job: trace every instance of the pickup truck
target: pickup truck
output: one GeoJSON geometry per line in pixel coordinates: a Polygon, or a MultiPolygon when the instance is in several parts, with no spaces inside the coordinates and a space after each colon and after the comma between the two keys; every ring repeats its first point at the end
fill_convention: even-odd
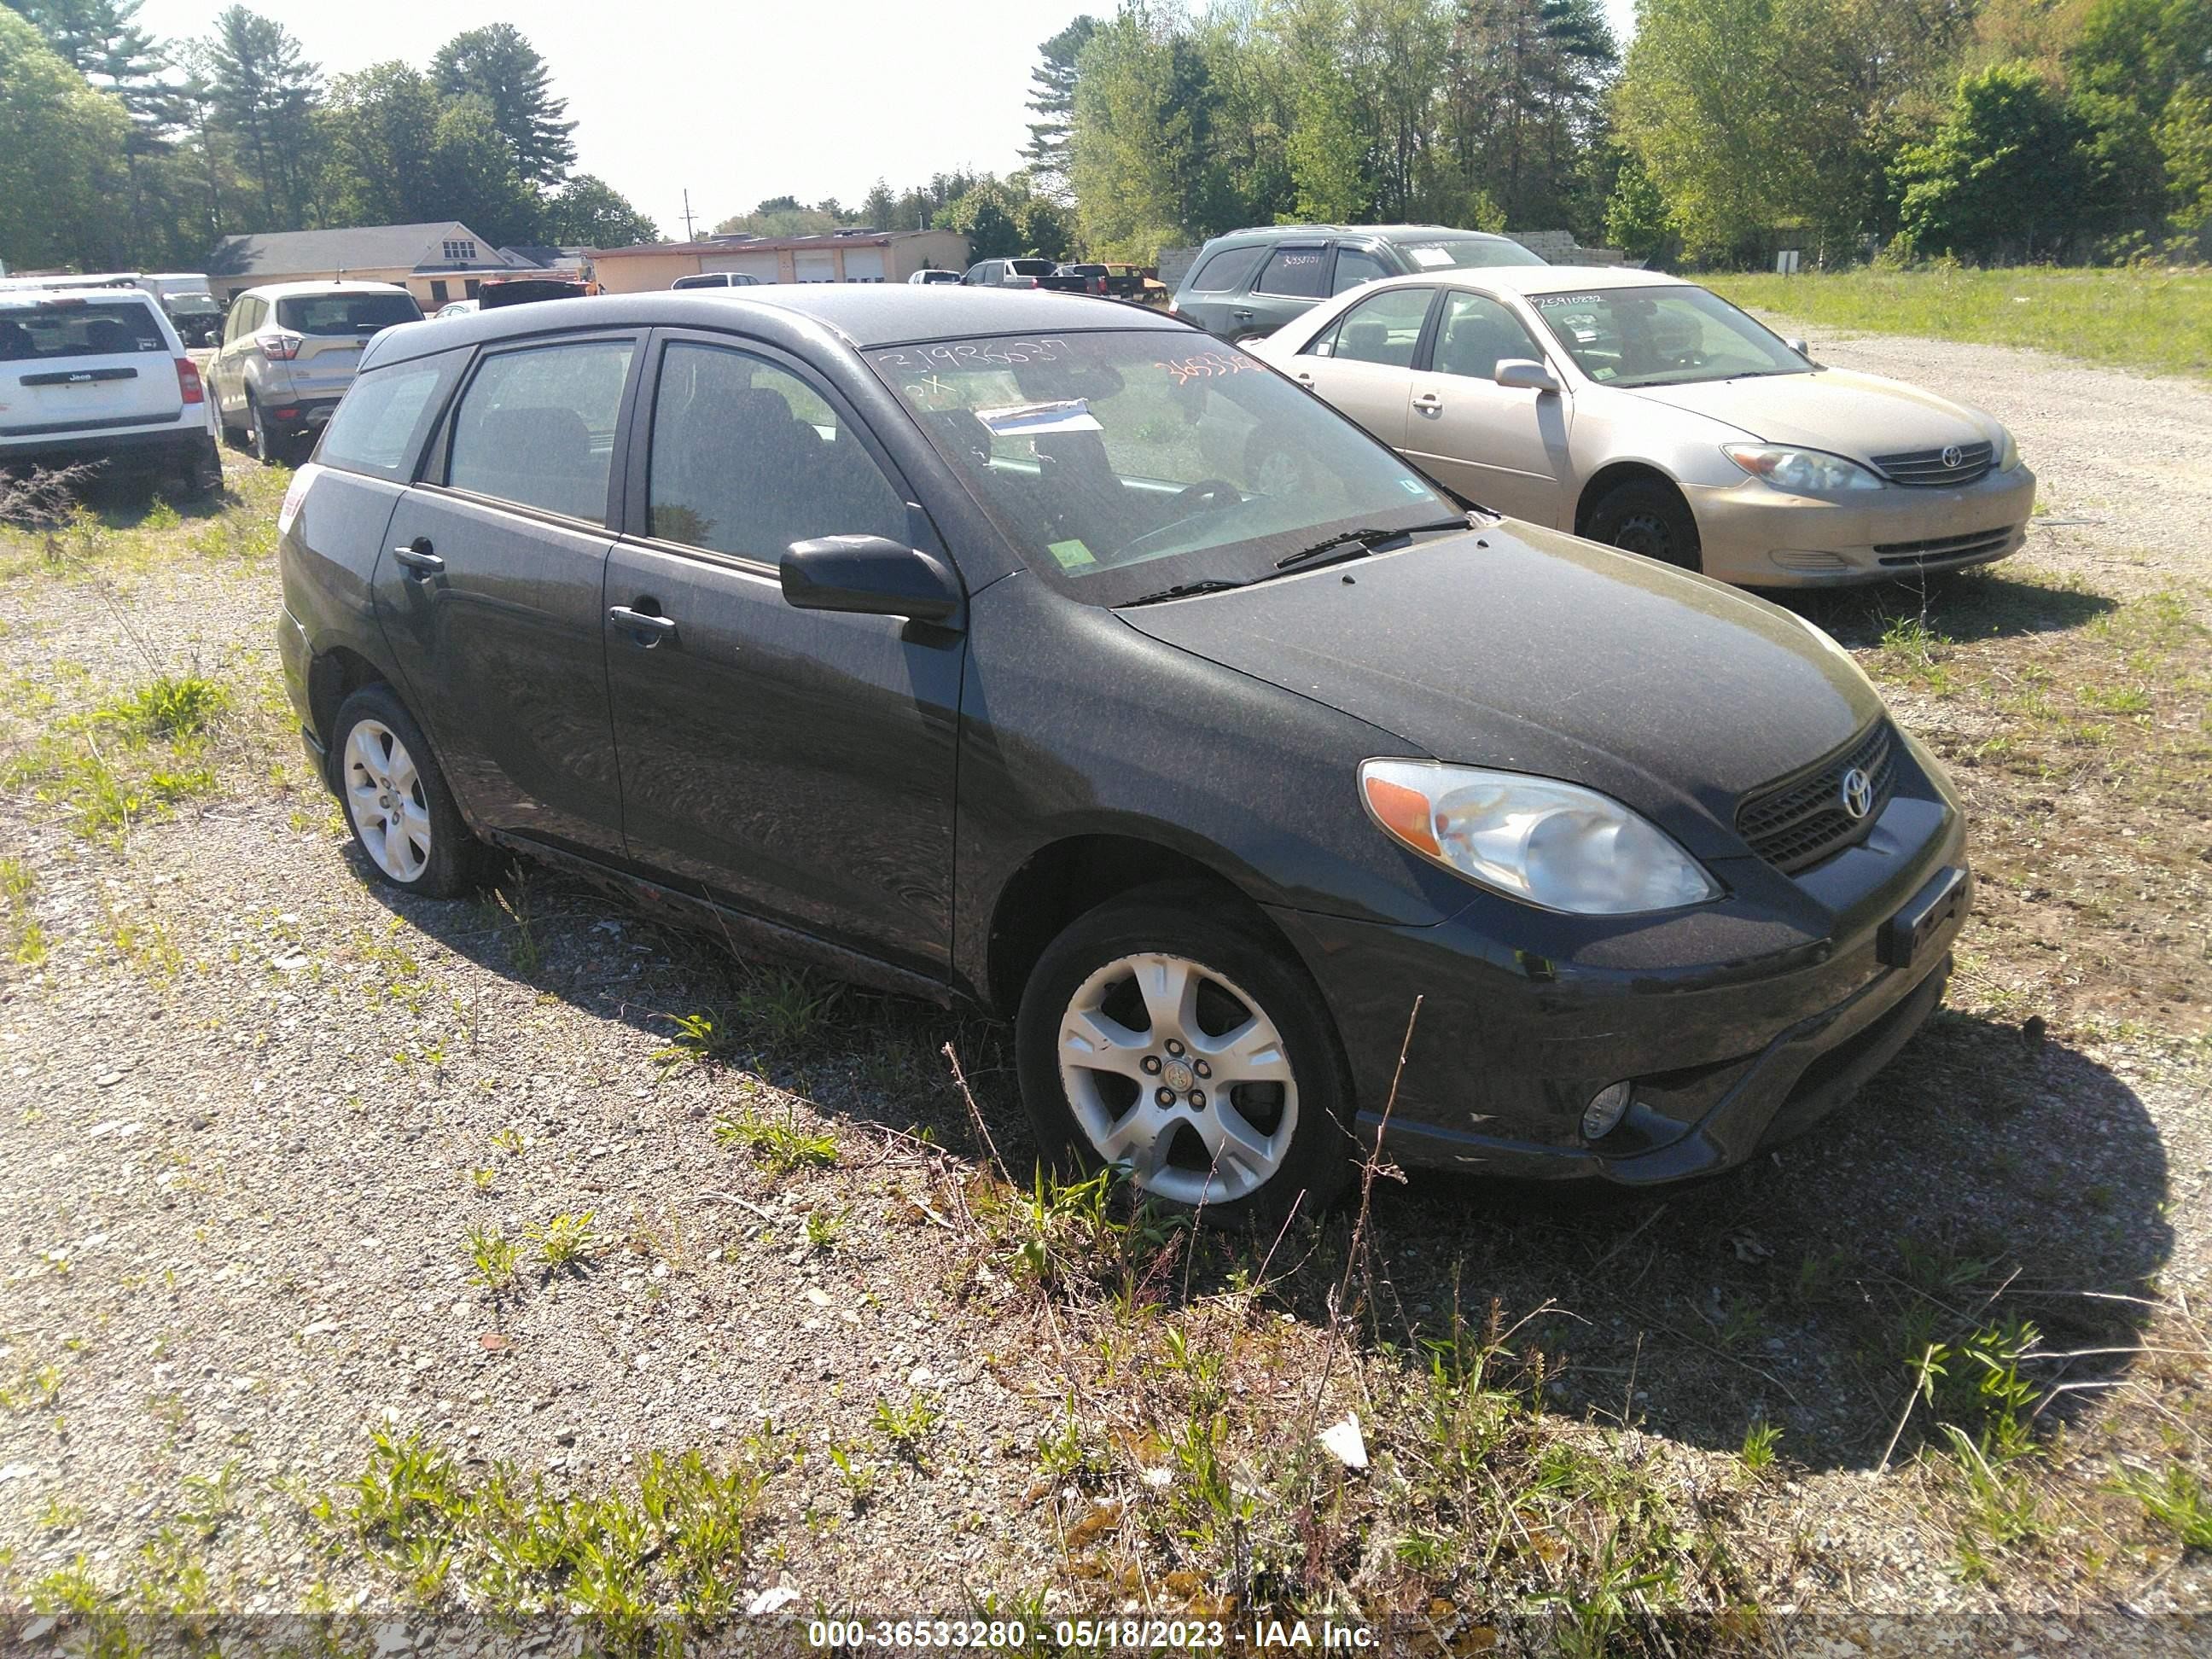
{"type": "Polygon", "coordinates": [[[1042,258],[1017,258],[984,260],[970,267],[961,279],[962,285],[1054,290],[1079,294],[1091,291],[1087,279],[1081,276],[1065,275],[1061,267],[1054,261],[1042,258]]]}

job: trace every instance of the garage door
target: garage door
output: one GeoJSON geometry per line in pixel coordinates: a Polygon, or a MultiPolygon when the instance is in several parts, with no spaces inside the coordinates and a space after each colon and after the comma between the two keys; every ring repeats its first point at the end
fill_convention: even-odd
{"type": "Polygon", "coordinates": [[[703,270],[738,272],[752,275],[763,283],[774,283],[779,280],[778,259],[773,252],[762,254],[709,256],[702,259],[702,267],[703,270]]]}
{"type": "Polygon", "coordinates": [[[886,279],[883,250],[852,248],[843,251],[845,281],[854,283],[881,283],[886,279]]]}
{"type": "Polygon", "coordinates": [[[834,283],[836,279],[836,255],[832,252],[799,252],[794,256],[795,278],[799,283],[834,283]]]}

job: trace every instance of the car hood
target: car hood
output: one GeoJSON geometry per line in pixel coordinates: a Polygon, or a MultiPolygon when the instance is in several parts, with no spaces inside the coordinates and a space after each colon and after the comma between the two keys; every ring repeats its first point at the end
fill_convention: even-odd
{"type": "Polygon", "coordinates": [[[1906,384],[1853,371],[1828,368],[1816,373],[1754,377],[1688,385],[1622,389],[1641,399],[1725,423],[1763,441],[1814,447],[1864,460],[1879,454],[1982,441],[2000,441],[1997,422],[1979,411],[1906,384]]]}
{"type": "Polygon", "coordinates": [[[1838,750],[1881,711],[1865,677],[1779,608],[1717,583],[1555,532],[1510,520],[1390,553],[1224,592],[1126,609],[1116,614],[1150,636],[1338,709],[1402,738],[1409,753],[1577,781],[1617,798],[1653,817],[1701,856],[1741,854],[1729,827],[1741,796],[1838,750]]]}

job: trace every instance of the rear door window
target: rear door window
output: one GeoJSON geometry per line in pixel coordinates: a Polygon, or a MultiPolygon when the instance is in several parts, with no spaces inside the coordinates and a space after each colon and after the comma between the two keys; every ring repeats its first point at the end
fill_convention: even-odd
{"type": "Polygon", "coordinates": [[[1427,287],[1390,289],[1363,301],[1348,309],[1332,328],[1326,330],[1305,348],[1310,355],[1410,368],[1436,290],[1427,287]]]}
{"type": "Polygon", "coordinates": [[[1319,298],[1328,294],[1332,250],[1324,244],[1287,244],[1278,246],[1268,258],[1253,292],[1293,298],[1319,298]]]}
{"type": "Polygon", "coordinates": [[[613,447],[635,342],[626,337],[562,343],[501,353],[485,359],[463,393],[454,420],[446,478],[449,487],[577,519],[604,523],[613,447]]]}
{"type": "Polygon", "coordinates": [[[0,361],[26,361],[126,356],[140,352],[167,352],[168,349],[149,306],[143,301],[64,301],[10,310],[0,319],[0,361]]]}
{"type": "Polygon", "coordinates": [[[394,479],[408,477],[441,399],[441,386],[456,372],[465,354],[452,353],[441,357],[381,368],[361,375],[346,394],[324,434],[315,459],[328,465],[394,479]]]}
{"type": "Polygon", "coordinates": [[[875,534],[903,543],[909,540],[905,501],[833,405],[808,382],[765,357],[735,349],[678,340],[666,346],[655,397],[648,468],[648,535],[774,565],[793,541],[834,534],[875,534]]]}
{"type": "Polygon", "coordinates": [[[1190,280],[1191,291],[1200,293],[1224,293],[1241,291],[1249,284],[1266,250],[1257,246],[1223,249],[1208,257],[1190,280]]]}
{"type": "Polygon", "coordinates": [[[422,312],[411,296],[404,294],[357,293],[332,295],[283,296],[276,303],[277,325],[306,336],[363,336],[395,325],[421,319],[422,312]]]}

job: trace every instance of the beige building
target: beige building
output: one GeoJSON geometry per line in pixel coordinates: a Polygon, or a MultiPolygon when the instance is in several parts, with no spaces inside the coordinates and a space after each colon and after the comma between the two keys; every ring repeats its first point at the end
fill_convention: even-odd
{"type": "Polygon", "coordinates": [[[485,279],[540,272],[543,268],[526,258],[501,250],[459,222],[434,222],[411,225],[360,227],[227,237],[210,253],[207,271],[214,296],[226,303],[242,289],[279,282],[343,280],[386,282],[407,288],[427,313],[452,300],[475,296],[485,279]]]}
{"type": "Polygon", "coordinates": [[[957,233],[937,230],[890,232],[862,230],[798,237],[711,237],[694,241],[643,245],[589,252],[604,292],[640,292],[670,289],[678,277],[712,272],[746,273],[764,283],[903,283],[916,270],[928,268],[963,271],[969,264],[967,239],[957,233]]]}

